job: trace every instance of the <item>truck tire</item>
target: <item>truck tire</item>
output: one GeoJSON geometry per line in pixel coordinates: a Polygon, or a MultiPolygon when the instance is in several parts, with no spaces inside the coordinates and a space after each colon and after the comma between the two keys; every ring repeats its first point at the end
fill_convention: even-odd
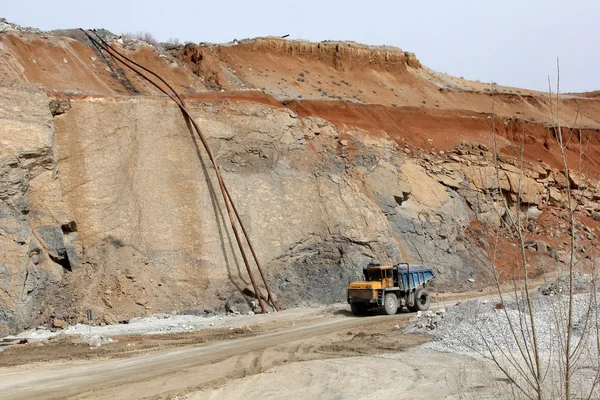
{"type": "Polygon", "coordinates": [[[415,301],[414,308],[410,311],[426,311],[429,309],[431,298],[428,292],[425,288],[420,288],[416,290],[414,297],[415,301]]]}
{"type": "Polygon", "coordinates": [[[386,314],[390,315],[394,315],[397,313],[398,309],[398,300],[396,294],[392,293],[388,293],[385,295],[384,302],[384,307],[386,314]]]}
{"type": "Polygon", "coordinates": [[[359,304],[353,303],[355,304],[351,304],[351,310],[353,315],[357,316],[366,314],[367,308],[365,304],[359,304]]]}

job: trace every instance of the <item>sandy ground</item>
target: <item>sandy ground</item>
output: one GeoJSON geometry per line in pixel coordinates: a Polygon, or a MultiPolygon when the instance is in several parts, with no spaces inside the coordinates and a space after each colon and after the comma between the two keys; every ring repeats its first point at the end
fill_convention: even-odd
{"type": "Polygon", "coordinates": [[[410,352],[300,362],[272,368],[256,376],[251,376],[229,382],[220,388],[204,390],[179,398],[189,400],[220,399],[245,399],[249,398],[272,399],[292,398],[315,399],[378,399],[382,398],[407,399],[458,399],[467,393],[475,398],[497,398],[496,394],[501,392],[503,384],[499,379],[495,385],[489,377],[492,373],[488,365],[466,356],[459,356],[452,354],[425,354],[410,352]]]}
{"type": "Polygon", "coordinates": [[[352,316],[345,305],[325,308],[296,309],[273,314],[232,318],[220,325],[195,332],[174,334],[113,336],[116,342],[97,348],[70,340],[74,335],[62,335],[43,344],[39,343],[11,347],[0,355],[0,399],[42,399],[53,398],[104,399],[162,398],[166,399],[245,398],[249,395],[259,398],[328,398],[335,399],[368,398],[390,395],[400,398],[461,398],[463,392],[475,393],[478,399],[493,395],[503,383],[490,372],[480,373],[488,368],[477,360],[467,356],[417,353],[410,350],[428,340],[426,336],[401,334],[412,314],[401,313],[394,316],[374,315],[360,318],[352,316]],[[380,383],[393,382],[393,386],[380,383]]]}

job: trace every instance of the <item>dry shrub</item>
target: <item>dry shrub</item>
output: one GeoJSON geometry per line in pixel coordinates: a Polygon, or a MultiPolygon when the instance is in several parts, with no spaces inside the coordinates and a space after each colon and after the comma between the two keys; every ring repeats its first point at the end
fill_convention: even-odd
{"type": "Polygon", "coordinates": [[[157,46],[158,45],[158,41],[154,38],[152,34],[148,32],[139,32],[135,33],[124,33],[120,36],[125,39],[133,39],[137,40],[142,41],[153,46],[157,46]]]}
{"type": "Polygon", "coordinates": [[[55,36],[69,37],[82,43],[86,43],[88,39],[84,32],[78,29],[57,29],[59,30],[54,30],[49,33],[50,35],[55,36]]]}

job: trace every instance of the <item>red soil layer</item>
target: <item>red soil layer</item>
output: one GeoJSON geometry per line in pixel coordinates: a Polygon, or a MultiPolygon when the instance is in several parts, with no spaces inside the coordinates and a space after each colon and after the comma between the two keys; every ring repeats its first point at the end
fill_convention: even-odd
{"type": "Polygon", "coordinates": [[[11,57],[5,57],[4,63],[15,63],[22,74],[21,78],[27,82],[38,83],[49,89],[80,91],[115,94],[120,92],[125,93],[123,86],[106,69],[106,64],[97,59],[98,55],[90,48],[74,40],[63,38],[51,37],[44,41],[37,36],[19,36],[8,34],[0,34],[0,43],[8,49],[11,57]]]}
{"type": "MultiPolygon", "coordinates": [[[[0,64],[3,69],[19,72],[5,78],[17,78],[28,82],[41,84],[49,90],[86,92],[99,94],[122,95],[158,93],[158,91],[126,68],[115,69],[114,59],[108,64],[95,50],[75,40],[64,37],[46,37],[35,35],[0,34],[0,45],[8,49],[0,64]],[[124,72],[125,79],[117,75],[124,72]]],[[[170,65],[155,52],[149,48],[141,48],[136,51],[123,50],[124,54],[162,76],[172,85],[183,92],[194,92],[207,90],[198,78],[180,66],[170,65]]],[[[117,67],[123,67],[118,62],[117,67]]]]}
{"type": "MultiPolygon", "coordinates": [[[[182,67],[175,64],[170,65],[167,61],[163,59],[153,50],[147,47],[143,47],[135,51],[126,50],[113,43],[112,46],[122,53],[136,62],[152,71],[164,79],[177,91],[183,93],[193,93],[206,91],[206,87],[200,82],[198,78],[182,67]]],[[[121,63],[117,61],[116,64],[119,65],[130,83],[141,93],[159,93],[158,90],[149,83],[127,68],[121,63]]],[[[150,77],[148,73],[142,72],[146,75],[150,77]]]]}
{"type": "MultiPolygon", "coordinates": [[[[346,100],[363,104],[379,104],[387,106],[409,106],[430,109],[470,110],[476,112],[490,113],[493,109],[495,114],[505,117],[516,116],[534,122],[552,123],[551,102],[546,93],[514,88],[495,86],[493,94],[489,85],[440,74],[422,67],[414,55],[390,47],[377,48],[345,43],[311,43],[269,38],[232,45],[198,46],[189,45],[182,49],[178,57],[197,75],[223,89],[235,89],[251,87],[261,89],[283,101],[297,99],[324,100],[346,100]]],[[[600,99],[588,96],[566,95],[562,97],[561,111],[563,123],[591,128],[600,128],[600,99]]]]}
{"type": "MultiPolygon", "coordinates": [[[[450,150],[463,141],[479,142],[493,147],[492,126],[492,115],[462,110],[439,110],[409,107],[387,107],[380,105],[363,105],[352,103],[324,101],[307,101],[287,101],[287,106],[302,116],[314,116],[324,118],[340,128],[357,127],[373,135],[381,136],[386,134],[399,144],[434,150],[450,150]]],[[[500,138],[498,142],[503,152],[508,153],[514,150],[512,144],[523,144],[526,158],[533,160],[541,160],[558,169],[563,170],[562,160],[555,145],[554,129],[538,124],[515,119],[502,120],[497,117],[493,123],[500,138]]],[[[600,175],[600,134],[595,130],[582,128],[581,133],[584,143],[589,143],[585,155],[585,163],[592,175],[596,176],[600,175]]],[[[577,170],[579,166],[579,151],[578,142],[572,139],[568,152],[569,168],[577,170]]],[[[567,128],[563,128],[563,137],[570,137],[573,132],[567,128]]],[[[573,137],[578,137],[578,130],[573,137]]]]}
{"type": "Polygon", "coordinates": [[[200,77],[204,80],[206,86],[214,90],[228,90],[232,88],[227,79],[224,75],[222,62],[210,52],[207,48],[192,46],[185,46],[178,55],[178,58],[188,66],[194,74],[200,77]]]}

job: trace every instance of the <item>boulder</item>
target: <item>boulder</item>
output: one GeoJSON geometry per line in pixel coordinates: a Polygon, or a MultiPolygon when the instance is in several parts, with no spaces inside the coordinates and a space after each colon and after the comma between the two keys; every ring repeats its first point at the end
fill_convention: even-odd
{"type": "Polygon", "coordinates": [[[115,325],[119,324],[119,323],[115,317],[110,313],[106,313],[103,317],[103,321],[108,325],[115,325]]]}
{"type": "Polygon", "coordinates": [[[537,240],[536,243],[536,249],[538,252],[542,252],[544,253],[548,251],[549,247],[549,246],[545,241],[541,240],[537,240]]]}
{"type": "Polygon", "coordinates": [[[225,305],[226,311],[233,313],[248,314],[253,308],[251,303],[245,295],[239,292],[234,292],[227,300],[225,305]]]}
{"type": "Polygon", "coordinates": [[[562,250],[556,252],[556,257],[555,257],[557,260],[558,261],[565,264],[569,263],[571,257],[569,252],[567,251],[562,250]]]}
{"type": "Polygon", "coordinates": [[[477,214],[477,220],[483,224],[492,227],[499,227],[501,224],[502,218],[506,212],[506,208],[502,207],[498,209],[491,209],[485,212],[477,214]]]}
{"type": "Polygon", "coordinates": [[[438,175],[436,175],[436,180],[444,185],[449,187],[453,189],[457,189],[460,186],[461,182],[456,176],[450,176],[442,174],[438,175]]]}
{"type": "Polygon", "coordinates": [[[63,234],[62,230],[60,226],[46,226],[35,229],[36,235],[39,239],[40,238],[44,247],[52,258],[57,259],[62,259],[66,257],[66,250],[65,245],[63,239],[63,234]]]}
{"type": "Polygon", "coordinates": [[[53,318],[52,322],[52,326],[55,328],[64,329],[68,327],[69,326],[68,322],[64,321],[63,319],[57,318],[53,318]]]}
{"type": "Polygon", "coordinates": [[[545,170],[546,176],[552,171],[552,167],[545,162],[541,160],[537,160],[539,161],[539,166],[543,169],[545,170]]]}
{"type": "Polygon", "coordinates": [[[506,179],[505,171],[496,171],[496,168],[490,166],[486,167],[470,166],[472,167],[465,167],[463,171],[467,180],[478,190],[490,190],[502,188],[503,190],[507,190],[510,188],[509,183],[506,179]]]}
{"type": "Polygon", "coordinates": [[[518,158],[510,155],[500,154],[498,156],[499,160],[503,162],[504,163],[514,165],[518,165],[518,158]]]}
{"type": "Polygon", "coordinates": [[[562,192],[554,187],[550,187],[549,190],[549,198],[550,204],[555,205],[561,205],[565,203],[565,198],[562,192]]]}
{"type": "Polygon", "coordinates": [[[514,173],[518,175],[521,175],[522,171],[520,168],[514,165],[510,164],[501,164],[501,169],[505,170],[506,171],[514,173]]]}
{"type": "Polygon", "coordinates": [[[526,166],[525,171],[526,175],[534,179],[543,179],[547,177],[549,172],[543,167],[540,164],[536,163],[532,163],[527,165],[526,166]]]}
{"type": "Polygon", "coordinates": [[[49,108],[52,115],[55,116],[63,114],[67,112],[70,108],[71,107],[70,102],[68,99],[60,99],[56,98],[49,101],[49,108]]]}
{"type": "Polygon", "coordinates": [[[65,245],[67,256],[71,270],[74,270],[81,267],[81,259],[80,255],[83,253],[82,244],[79,240],[77,232],[72,232],[63,236],[63,240],[65,245]]]}
{"type": "Polygon", "coordinates": [[[574,171],[570,170],[569,171],[569,182],[571,187],[577,189],[582,189],[587,187],[587,178],[584,174],[580,174],[574,171]]]}
{"type": "Polygon", "coordinates": [[[552,175],[552,176],[558,187],[558,188],[563,189],[567,188],[568,183],[567,182],[567,178],[561,173],[557,171],[554,171],[552,175]]]}
{"type": "Polygon", "coordinates": [[[520,196],[521,203],[530,204],[539,204],[541,201],[541,194],[543,187],[533,179],[523,175],[511,172],[506,172],[506,174],[510,184],[510,190],[513,195],[520,196]]]}
{"type": "Polygon", "coordinates": [[[526,215],[528,219],[537,219],[542,213],[543,212],[536,207],[534,206],[531,207],[529,207],[526,212],[526,215]]]}

